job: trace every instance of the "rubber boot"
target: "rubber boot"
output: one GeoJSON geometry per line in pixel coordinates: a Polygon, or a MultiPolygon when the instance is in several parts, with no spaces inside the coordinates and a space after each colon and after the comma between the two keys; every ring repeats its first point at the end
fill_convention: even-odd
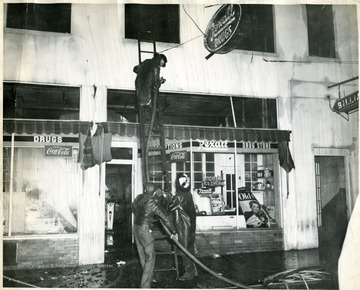
{"type": "Polygon", "coordinates": [[[194,265],[190,265],[185,267],[185,273],[180,277],[179,278],[180,281],[185,281],[190,280],[194,278],[194,265]]]}
{"type": "Polygon", "coordinates": [[[199,275],[196,264],[194,264],[194,276],[196,277],[200,276],[199,275]]]}

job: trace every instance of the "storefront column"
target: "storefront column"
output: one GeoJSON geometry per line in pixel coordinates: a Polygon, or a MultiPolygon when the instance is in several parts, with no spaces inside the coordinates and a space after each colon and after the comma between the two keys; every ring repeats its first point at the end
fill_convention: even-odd
{"type": "MultiPolygon", "coordinates": [[[[104,189],[105,181],[105,164],[100,165],[96,165],[83,171],[83,188],[79,203],[79,265],[87,264],[104,263],[105,233],[105,193],[104,189]]],[[[80,120],[98,122],[106,121],[106,86],[81,86],[80,109],[80,120]]],[[[92,135],[96,129],[94,124],[92,135]]]]}

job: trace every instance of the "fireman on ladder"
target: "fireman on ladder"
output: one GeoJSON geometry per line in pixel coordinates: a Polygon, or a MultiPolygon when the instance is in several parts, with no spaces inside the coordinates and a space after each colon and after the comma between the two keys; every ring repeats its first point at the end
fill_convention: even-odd
{"type": "Polygon", "coordinates": [[[167,60],[166,56],[164,54],[154,53],[153,59],[147,59],[135,66],[133,70],[137,75],[135,82],[135,87],[138,100],[138,105],[142,108],[145,106],[150,106],[153,100],[154,94],[159,88],[166,80],[162,77],[160,77],[160,68],[166,66],[167,60]]]}

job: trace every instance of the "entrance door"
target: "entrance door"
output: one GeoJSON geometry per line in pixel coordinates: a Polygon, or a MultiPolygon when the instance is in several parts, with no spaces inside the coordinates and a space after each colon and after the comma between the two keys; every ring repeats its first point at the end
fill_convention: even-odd
{"type": "Polygon", "coordinates": [[[344,157],[340,156],[315,156],[315,162],[316,184],[318,225],[319,243],[320,254],[326,258],[328,258],[329,263],[336,263],[340,253],[347,227],[347,214],[345,172],[345,166],[344,157]]]}
{"type": "Polygon", "coordinates": [[[131,243],[132,231],[131,233],[132,223],[131,219],[132,185],[132,165],[125,164],[106,164],[106,191],[105,195],[106,215],[106,245],[107,247],[123,245],[131,243]]]}

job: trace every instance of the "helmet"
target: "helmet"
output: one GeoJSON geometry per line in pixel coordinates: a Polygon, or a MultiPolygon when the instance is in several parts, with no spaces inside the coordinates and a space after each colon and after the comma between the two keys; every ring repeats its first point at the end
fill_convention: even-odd
{"type": "Polygon", "coordinates": [[[157,188],[155,184],[156,183],[152,183],[148,182],[150,183],[146,183],[144,193],[150,195],[151,195],[155,192],[157,188]]]}
{"type": "Polygon", "coordinates": [[[185,173],[181,173],[177,175],[176,182],[176,189],[179,190],[184,191],[188,191],[190,188],[190,179],[185,173]]]}

